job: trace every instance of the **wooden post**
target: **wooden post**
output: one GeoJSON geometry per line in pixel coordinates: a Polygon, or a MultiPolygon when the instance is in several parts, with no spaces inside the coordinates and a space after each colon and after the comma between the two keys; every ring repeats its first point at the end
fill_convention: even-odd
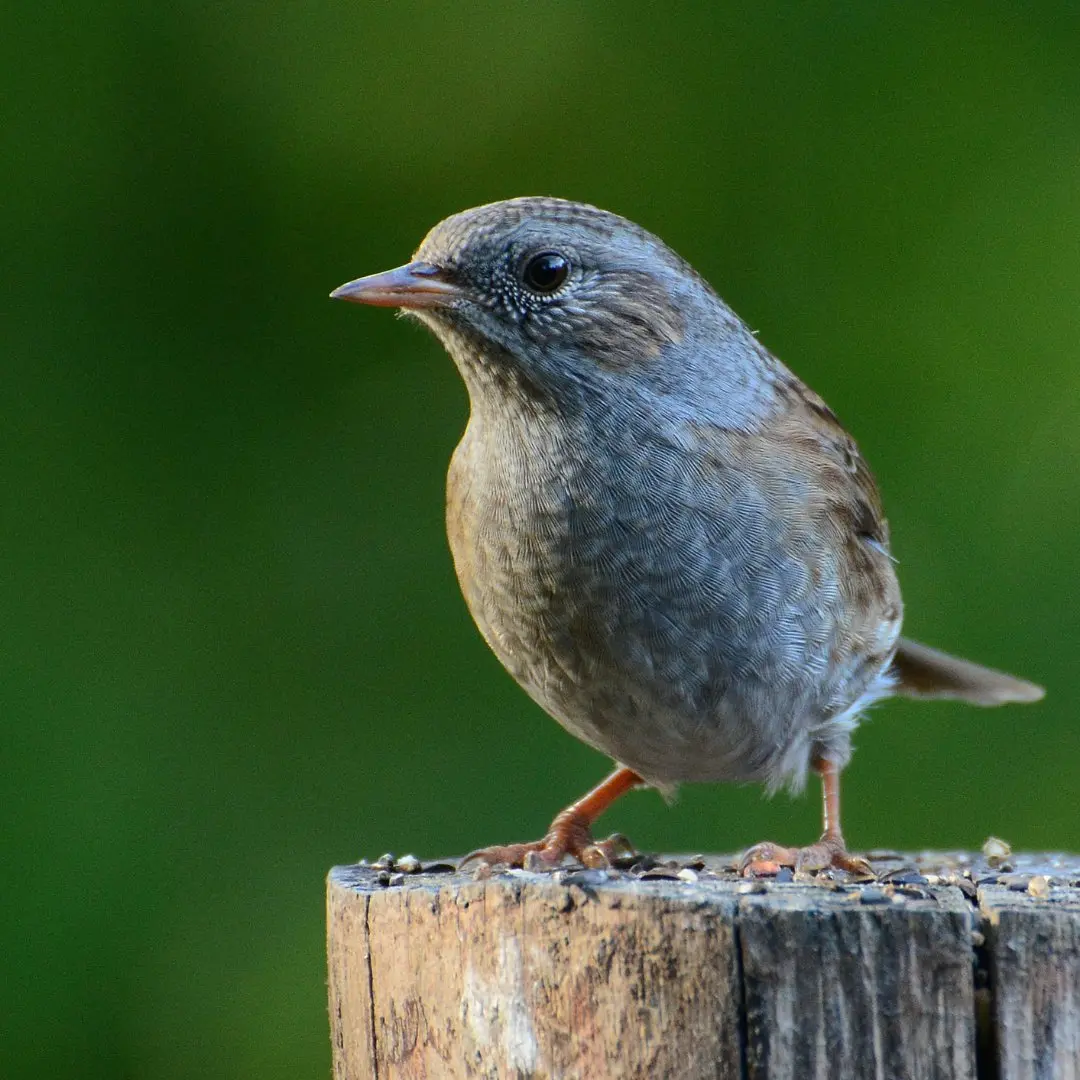
{"type": "Polygon", "coordinates": [[[579,1078],[726,1078],[812,1080],[816,1078],[1080,1080],[1080,856],[1015,856],[992,868],[982,856],[876,854],[877,881],[741,880],[728,858],[678,858],[611,871],[457,873],[450,863],[416,869],[415,859],[391,865],[337,867],[328,878],[328,926],[330,1010],[335,1080],[579,1078]]]}

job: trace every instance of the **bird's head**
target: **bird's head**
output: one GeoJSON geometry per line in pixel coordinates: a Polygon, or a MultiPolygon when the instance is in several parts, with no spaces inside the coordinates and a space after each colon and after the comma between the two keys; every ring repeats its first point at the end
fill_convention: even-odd
{"type": "Polygon", "coordinates": [[[446,218],[431,230],[407,265],[344,284],[330,296],[359,303],[397,307],[421,320],[436,334],[455,360],[474,396],[492,382],[559,399],[596,386],[678,390],[688,376],[701,376],[731,335],[753,339],[705,281],[657,237],[622,217],[585,204],[547,197],[524,197],[477,207],[446,218]]]}

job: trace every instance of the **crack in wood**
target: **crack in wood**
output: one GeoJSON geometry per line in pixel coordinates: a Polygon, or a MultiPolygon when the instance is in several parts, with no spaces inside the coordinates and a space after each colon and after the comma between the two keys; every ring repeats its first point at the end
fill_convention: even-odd
{"type": "Polygon", "coordinates": [[[876,882],[744,882],[718,857],[654,861],[648,872],[588,871],[392,875],[359,866],[335,868],[328,889],[330,985],[336,1080],[407,1077],[735,1077],[745,1080],[839,1076],[958,1080],[1080,1080],[1080,856],[1015,856],[1010,867],[991,868],[977,856],[956,853],[879,859],[876,882]],[[385,1046],[375,1032],[399,1028],[407,1018],[409,1030],[385,1046]]]}

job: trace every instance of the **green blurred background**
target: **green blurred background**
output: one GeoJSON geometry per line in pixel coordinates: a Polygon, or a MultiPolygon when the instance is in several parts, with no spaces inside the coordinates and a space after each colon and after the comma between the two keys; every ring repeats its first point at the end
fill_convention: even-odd
{"type": "MultiPolygon", "coordinates": [[[[0,43],[5,374],[0,433],[7,511],[3,514],[0,1072],[2,1077],[326,1077],[330,1066],[324,1000],[323,875],[329,866],[390,850],[433,856],[540,834],[555,810],[602,776],[609,764],[546,720],[487,653],[459,598],[442,532],[443,471],[467,415],[464,389],[436,342],[414,326],[326,299],[339,282],[403,262],[432,223],[463,207],[512,195],[550,193],[596,202],[654,229],[699,268],[774,350],[829,400],[861,441],[886,495],[914,636],[1047,683],[1045,705],[985,712],[945,705],[885,704],[863,729],[845,787],[847,836],[855,847],[978,846],[989,832],[1027,848],[1080,848],[1077,750],[1080,389],[1080,18],[1074,5],[733,5],[640,9],[611,4],[134,4],[104,0],[92,5],[16,4],[0,43]]],[[[729,851],[763,838],[808,842],[818,829],[818,798],[763,800],[758,789],[688,787],[671,810],[653,793],[631,795],[602,823],[653,849],[729,851]]]]}

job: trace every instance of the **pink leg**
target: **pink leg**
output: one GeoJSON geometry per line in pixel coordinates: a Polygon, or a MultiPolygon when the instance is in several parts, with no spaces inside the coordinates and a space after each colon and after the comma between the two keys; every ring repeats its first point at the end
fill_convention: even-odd
{"type": "Polygon", "coordinates": [[[596,819],[620,796],[645,782],[638,774],[628,768],[620,767],[592,790],[556,816],[544,838],[539,841],[483,848],[472,852],[462,860],[462,866],[471,861],[539,869],[552,868],[559,865],[568,854],[590,867],[605,867],[621,855],[633,854],[633,848],[625,837],[616,834],[603,841],[593,841],[591,828],[596,819]]]}
{"type": "Polygon", "coordinates": [[[822,781],[823,807],[823,831],[818,843],[802,848],[784,847],[771,842],[756,844],[743,855],[740,865],[743,876],[773,875],[783,866],[809,871],[833,868],[861,876],[874,873],[866,859],[848,853],[842,833],[840,817],[840,770],[834,763],[818,758],[812,764],[822,781]]]}

